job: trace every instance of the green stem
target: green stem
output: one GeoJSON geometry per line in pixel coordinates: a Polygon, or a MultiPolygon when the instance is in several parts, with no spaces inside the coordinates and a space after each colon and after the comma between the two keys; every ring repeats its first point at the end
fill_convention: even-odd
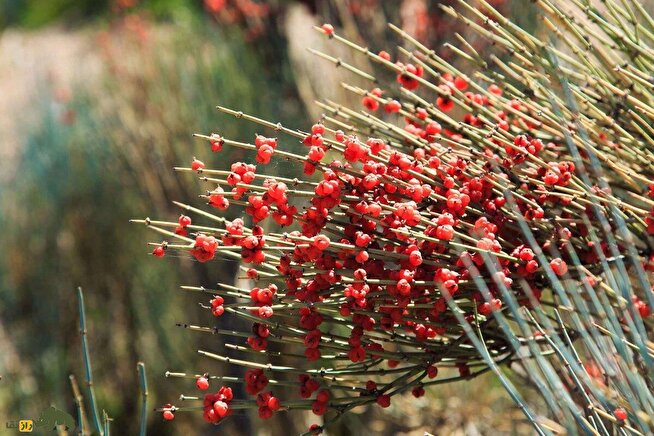
{"type": "Polygon", "coordinates": [[[85,370],[86,380],[91,408],[91,415],[94,428],[101,436],[104,434],[101,424],[97,406],[93,383],[91,363],[89,354],[87,336],[85,311],[84,306],[84,300],[82,288],[78,287],[77,291],[78,299],[80,322],[80,331],[83,356],[85,370]]]}

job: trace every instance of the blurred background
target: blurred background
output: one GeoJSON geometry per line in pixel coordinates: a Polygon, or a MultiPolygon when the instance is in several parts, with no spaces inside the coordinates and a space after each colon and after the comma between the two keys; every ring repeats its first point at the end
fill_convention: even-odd
{"type": "MultiPolygon", "coordinates": [[[[252,141],[257,127],[222,115],[213,108],[217,103],[293,127],[305,127],[321,115],[313,100],[328,98],[358,107],[359,102],[338,86],[348,76],[307,52],[308,46],[349,59],[311,27],[326,22],[334,23],[340,33],[371,48],[395,53],[396,40],[385,24],[392,21],[438,51],[457,32],[466,32],[440,12],[436,1],[330,0],[326,1],[180,0],[0,0],[0,224],[0,391],[0,427],[5,421],[34,416],[51,404],[76,416],[68,374],[83,378],[75,289],[80,284],[85,290],[88,329],[98,403],[113,419],[112,428],[120,434],[137,433],[140,396],[135,367],[137,360],[147,363],[151,407],[175,401],[181,392],[193,392],[188,381],[164,378],[165,370],[220,374],[238,371],[200,358],[198,348],[224,353],[219,338],[185,331],[175,323],[213,324],[215,320],[199,308],[197,296],[182,293],[178,285],[206,285],[233,280],[237,265],[224,261],[201,265],[188,258],[153,259],[146,244],[153,235],[128,219],[146,217],[174,219],[181,213],[172,200],[201,204],[197,196],[202,189],[193,176],[175,174],[171,167],[188,164],[194,155],[214,168],[226,167],[228,161],[252,159],[236,150],[218,160],[190,134],[215,132],[237,140],[252,141]]],[[[441,386],[419,400],[394,401],[391,411],[359,410],[329,431],[333,434],[520,434],[530,432],[499,385],[489,375],[479,381],[441,386]]],[[[238,413],[217,428],[204,423],[199,414],[179,414],[173,423],[164,423],[159,413],[150,413],[148,427],[151,434],[297,434],[316,421],[312,415],[279,414],[264,427],[248,413],[238,413]]],[[[528,28],[535,21],[526,2],[519,0],[493,0],[493,5],[528,28]]]]}

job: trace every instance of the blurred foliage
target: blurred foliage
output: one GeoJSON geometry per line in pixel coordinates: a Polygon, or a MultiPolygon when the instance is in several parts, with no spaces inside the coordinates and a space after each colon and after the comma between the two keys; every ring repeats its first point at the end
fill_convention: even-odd
{"type": "MultiPolygon", "coordinates": [[[[139,389],[133,365],[139,360],[147,362],[152,388],[152,405],[174,397],[179,387],[162,379],[165,370],[194,370],[195,350],[204,345],[216,347],[216,338],[195,336],[173,328],[176,322],[208,322],[195,317],[196,296],[181,294],[177,285],[201,282],[207,286],[233,274],[235,265],[226,261],[209,270],[188,259],[158,261],[148,256],[144,228],[127,222],[132,218],[142,218],[151,212],[169,216],[181,213],[170,201],[194,198],[198,188],[192,177],[176,176],[171,167],[188,163],[191,156],[214,159],[213,165],[249,157],[243,155],[211,156],[205,145],[191,138],[191,132],[210,132],[223,125],[220,133],[245,139],[255,136],[254,127],[226,122],[212,107],[219,102],[276,120],[282,111],[287,117],[303,117],[290,89],[268,85],[281,80],[268,72],[251,46],[246,45],[238,29],[222,29],[191,15],[164,28],[153,29],[148,22],[134,17],[101,33],[97,39],[103,66],[102,76],[81,89],[69,90],[43,87],[40,123],[26,134],[18,175],[11,190],[2,189],[2,224],[13,229],[0,237],[4,249],[0,258],[2,319],[21,362],[13,369],[3,368],[4,379],[10,381],[12,390],[0,395],[0,416],[33,416],[52,402],[74,411],[67,375],[71,372],[82,374],[74,295],[75,285],[85,286],[88,320],[98,399],[124,434],[136,433],[139,389]]],[[[151,416],[151,429],[158,434],[189,431],[183,419],[175,426],[160,427],[160,416],[151,416]]],[[[238,419],[232,425],[248,426],[238,419]]]]}
{"type": "MultiPolygon", "coordinates": [[[[33,28],[45,25],[57,20],[66,20],[70,22],[81,22],[92,17],[103,16],[117,9],[136,6],[137,2],[132,0],[3,0],[0,3],[0,29],[11,25],[22,26],[29,28],[33,28]]],[[[157,18],[169,18],[175,16],[182,10],[200,10],[203,2],[196,0],[144,0],[139,2],[139,8],[150,11],[157,18]]]]}

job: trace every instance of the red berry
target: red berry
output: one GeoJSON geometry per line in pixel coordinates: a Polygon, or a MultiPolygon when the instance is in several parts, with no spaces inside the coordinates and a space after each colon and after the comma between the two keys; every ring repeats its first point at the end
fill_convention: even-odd
{"type": "Polygon", "coordinates": [[[328,248],[330,244],[330,239],[325,235],[318,235],[314,238],[313,245],[313,246],[317,248],[322,251],[328,248]]]}
{"type": "Polygon", "coordinates": [[[503,92],[502,91],[497,85],[493,84],[487,88],[490,93],[497,95],[502,95],[503,92]]]}
{"type": "Polygon", "coordinates": [[[275,411],[279,410],[281,406],[280,403],[279,399],[276,397],[271,397],[268,401],[267,405],[270,410],[275,411]]]}
{"type": "Polygon", "coordinates": [[[436,236],[438,239],[445,240],[449,241],[449,240],[453,239],[454,234],[454,230],[452,226],[450,225],[444,225],[442,226],[438,226],[436,229],[436,236]]]}
{"type": "Polygon", "coordinates": [[[259,317],[264,318],[270,318],[273,314],[273,309],[269,306],[263,306],[258,309],[257,313],[259,317]]]}
{"type": "Polygon", "coordinates": [[[391,100],[384,105],[384,111],[388,113],[396,113],[400,111],[401,109],[401,104],[396,100],[391,100]]]}
{"type": "Polygon", "coordinates": [[[325,23],[325,24],[322,25],[322,29],[325,34],[331,37],[334,33],[334,27],[330,24],[325,23]]]}
{"type": "Polygon", "coordinates": [[[192,162],[191,166],[192,170],[197,171],[202,169],[206,166],[205,165],[203,162],[196,159],[195,158],[192,162]]]}
{"type": "Polygon", "coordinates": [[[362,103],[368,110],[372,111],[376,111],[379,107],[379,102],[372,97],[370,96],[366,96],[362,98],[362,103]]]}
{"type": "Polygon", "coordinates": [[[462,77],[459,76],[454,79],[454,83],[455,87],[459,90],[464,91],[468,88],[468,82],[462,77]]]}
{"type": "Polygon", "coordinates": [[[559,181],[559,177],[554,171],[548,170],[550,171],[547,171],[543,179],[544,183],[548,185],[555,185],[559,181]]]}
{"type": "Polygon", "coordinates": [[[204,377],[199,377],[196,381],[196,387],[200,390],[207,390],[209,387],[209,381],[206,377],[202,376],[204,377]]]}
{"type": "Polygon", "coordinates": [[[165,249],[162,245],[158,246],[154,249],[152,254],[157,257],[163,257],[165,254],[165,249]]]}
{"type": "Polygon", "coordinates": [[[185,227],[191,224],[192,222],[191,218],[187,216],[183,215],[182,214],[179,218],[178,222],[180,226],[185,227]]]}
{"type": "Polygon", "coordinates": [[[649,316],[651,312],[650,309],[649,305],[642,301],[641,301],[637,304],[637,308],[641,316],[641,317],[645,318],[649,316]]]}
{"type": "Polygon", "coordinates": [[[173,411],[169,410],[164,410],[163,413],[163,418],[168,421],[170,421],[174,419],[175,417],[173,411]]]}
{"type": "Polygon", "coordinates": [[[409,262],[412,266],[416,267],[422,264],[423,263],[423,259],[421,254],[420,251],[417,250],[413,251],[409,254],[409,262]]]}
{"type": "Polygon", "coordinates": [[[221,136],[214,135],[214,139],[212,140],[211,141],[211,148],[212,152],[217,152],[221,151],[224,143],[224,141],[221,136]]]}
{"type": "Polygon", "coordinates": [[[486,302],[485,302],[478,306],[478,311],[481,315],[488,316],[492,311],[492,307],[490,303],[486,302]]]}
{"type": "Polygon", "coordinates": [[[316,399],[316,400],[324,403],[328,402],[330,398],[330,394],[329,391],[325,390],[322,390],[317,394],[316,399]]]}
{"type": "Polygon", "coordinates": [[[448,112],[452,110],[452,108],[453,110],[455,105],[453,100],[452,100],[448,97],[443,97],[439,96],[436,101],[436,103],[439,109],[444,112],[448,112]]]}
{"type": "Polygon", "coordinates": [[[412,393],[415,398],[419,398],[425,395],[425,391],[424,387],[420,386],[415,386],[417,387],[413,388],[412,393]]]}
{"type": "Polygon", "coordinates": [[[385,394],[380,396],[378,396],[376,401],[378,405],[379,405],[383,408],[385,408],[389,407],[391,403],[391,399],[389,395],[385,394]]]}
{"type": "Polygon", "coordinates": [[[559,258],[555,258],[550,262],[550,266],[557,276],[562,276],[566,274],[568,270],[568,268],[566,262],[559,258]]]}
{"type": "Polygon", "coordinates": [[[221,296],[216,296],[210,301],[211,303],[213,308],[223,305],[224,301],[224,298],[221,296]]]}
{"type": "Polygon", "coordinates": [[[355,256],[355,260],[359,263],[363,263],[367,262],[369,258],[369,254],[368,252],[364,250],[365,251],[361,251],[355,256]]]}
{"type": "Polygon", "coordinates": [[[326,413],[327,409],[327,403],[320,402],[315,400],[312,404],[312,411],[315,415],[320,416],[324,415],[326,413]]]}
{"type": "Polygon", "coordinates": [[[227,415],[228,411],[228,404],[223,401],[217,401],[213,404],[213,408],[216,414],[221,418],[227,415]]]}
{"type": "Polygon", "coordinates": [[[613,413],[614,413],[615,418],[621,421],[625,421],[628,417],[628,415],[626,411],[622,408],[616,408],[613,413]]]}
{"type": "Polygon", "coordinates": [[[312,126],[312,134],[317,135],[323,135],[325,131],[324,125],[319,123],[317,123],[312,126]]]}

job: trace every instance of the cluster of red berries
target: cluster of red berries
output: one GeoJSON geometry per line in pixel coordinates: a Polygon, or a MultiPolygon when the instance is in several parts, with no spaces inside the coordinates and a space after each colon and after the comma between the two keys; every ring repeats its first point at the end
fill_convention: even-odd
{"type": "Polygon", "coordinates": [[[227,387],[222,387],[214,394],[205,394],[203,402],[203,417],[206,422],[215,424],[219,422],[224,418],[230,415],[232,411],[229,407],[230,402],[233,400],[233,393],[231,388],[227,387]]]}
{"type": "Polygon", "coordinates": [[[382,96],[383,92],[380,88],[373,88],[369,93],[369,95],[363,96],[362,103],[364,107],[371,111],[375,111],[379,108],[380,104],[378,100],[382,96]]]}
{"type": "Polygon", "coordinates": [[[257,151],[256,160],[258,163],[267,164],[269,163],[277,146],[277,138],[268,138],[261,135],[257,135],[255,139],[255,146],[257,147],[257,151]]]}
{"type": "Polygon", "coordinates": [[[635,310],[639,312],[640,316],[644,318],[648,317],[651,313],[651,311],[649,305],[639,298],[639,297],[635,295],[633,296],[632,297],[632,302],[634,306],[635,310]]]}
{"type": "Polygon", "coordinates": [[[198,234],[195,239],[195,243],[193,247],[190,252],[198,261],[203,262],[207,262],[215,257],[215,253],[218,247],[219,242],[214,236],[210,236],[203,234],[198,234]]]}
{"type": "Polygon", "coordinates": [[[298,378],[300,383],[300,387],[299,391],[301,398],[310,398],[314,392],[320,389],[320,383],[316,379],[305,374],[300,374],[298,378]]]}
{"type": "Polygon", "coordinates": [[[269,284],[267,287],[263,288],[254,287],[250,292],[250,297],[253,303],[258,306],[258,309],[253,309],[251,313],[263,319],[269,318],[274,314],[271,306],[275,298],[277,291],[277,286],[274,284],[269,284]]]}
{"type": "Polygon", "coordinates": [[[182,236],[188,236],[188,233],[187,228],[192,222],[191,218],[185,215],[181,215],[178,220],[178,225],[175,229],[175,233],[182,236]]]}
{"type": "Polygon", "coordinates": [[[268,344],[267,339],[270,334],[270,330],[266,324],[258,323],[253,323],[252,329],[253,335],[247,338],[247,342],[253,350],[258,351],[262,351],[267,349],[268,344]]]}
{"type": "MultiPolygon", "coordinates": [[[[309,149],[303,157],[278,149],[278,139],[257,135],[253,145],[244,145],[256,153],[256,161],[264,166],[280,155],[300,163],[307,179],[300,182],[312,190],[296,190],[297,183],[264,175],[253,165],[237,161],[229,174],[208,196],[209,205],[226,210],[231,195],[235,204],[246,197],[245,212],[254,224],[249,229],[241,218],[226,222],[214,235],[197,234],[190,253],[201,262],[211,261],[221,245],[227,249],[239,246],[242,261],[248,265],[247,278],[262,282],[240,291],[241,297],[250,297],[252,305],[241,312],[257,317],[246,343],[257,353],[267,350],[269,341],[278,341],[277,328],[294,337],[293,346],[301,347],[308,363],[323,359],[325,350],[335,350],[338,369],[365,368],[386,361],[390,369],[420,368],[422,378],[409,385],[415,398],[425,395],[424,379],[436,378],[443,351],[465,333],[448,303],[455,301],[467,322],[481,324],[503,311],[514,296],[519,305],[530,307],[539,303],[551,274],[595,287],[598,280],[569,256],[571,243],[585,266],[595,264],[611,249],[605,241],[595,246],[586,239],[590,231],[577,215],[592,216],[589,205],[572,194],[576,167],[558,149],[532,120],[536,110],[516,100],[502,98],[503,90],[494,84],[481,88],[464,77],[441,74],[435,103],[427,105],[408,99],[382,97],[391,93],[376,87],[363,95],[362,104],[371,112],[382,108],[394,122],[371,121],[353,132],[372,132],[365,138],[317,123],[296,137],[309,149]],[[446,114],[458,107],[471,106],[473,111],[460,115],[459,126],[439,124],[457,114],[446,114]],[[264,232],[263,221],[271,217],[280,227],[295,227],[282,234],[264,232]],[[533,230],[538,247],[528,242],[517,226],[524,221],[533,230]],[[347,324],[346,334],[336,335],[324,327],[332,323],[347,324]],[[413,352],[396,351],[394,339],[413,352]],[[512,186],[511,204],[502,189],[512,186]],[[482,277],[485,288],[482,294],[475,281],[482,277]],[[473,136],[484,127],[490,134],[473,136]],[[338,158],[326,163],[329,152],[338,158]],[[224,184],[232,186],[231,193],[223,191],[224,184]]],[[[270,381],[261,369],[248,369],[245,378],[247,394],[255,396],[260,417],[267,419],[281,407],[279,399],[264,390],[270,381]]],[[[311,401],[311,410],[318,416],[325,414],[336,397],[328,382],[305,374],[300,376],[300,397],[311,401]]],[[[379,58],[396,67],[396,80],[407,92],[418,89],[425,70],[418,64],[392,64],[387,52],[379,52],[379,58]]],[[[382,407],[390,407],[391,396],[383,384],[368,380],[364,387],[351,385],[382,407]]],[[[212,423],[228,414],[227,398],[211,396],[205,403],[205,417],[212,423]]],[[[463,378],[470,377],[475,367],[463,357],[447,359],[463,378]]],[[[211,299],[211,312],[217,317],[224,312],[224,299],[236,296],[226,292],[211,299]]],[[[651,316],[648,304],[635,297],[632,302],[641,317],[651,316]]],[[[218,151],[229,142],[212,135],[211,150],[218,151]]],[[[182,215],[177,233],[185,236],[191,219],[182,215]]],[[[654,210],[643,220],[654,233],[654,210]]],[[[205,165],[194,159],[191,168],[199,172],[205,165]]],[[[322,26],[323,33],[334,37],[333,26],[322,26]]],[[[496,342],[500,355],[508,345],[496,342]]],[[[155,255],[165,252],[163,246],[155,248],[155,255]]],[[[594,187],[597,196],[607,194],[594,187]]],[[[654,260],[646,268],[654,271],[654,260]]],[[[459,353],[469,355],[469,347],[459,353]]]]}
{"type": "Polygon", "coordinates": [[[217,317],[221,316],[224,312],[224,298],[218,295],[217,295],[212,298],[210,302],[211,304],[211,311],[213,316],[217,317]]]}
{"type": "Polygon", "coordinates": [[[281,406],[279,398],[273,396],[272,392],[266,392],[264,393],[259,393],[256,399],[256,403],[258,407],[258,414],[261,419],[267,419],[271,418],[274,412],[279,410],[281,406]]]}
{"type": "Polygon", "coordinates": [[[255,395],[263,390],[269,384],[269,380],[264,373],[263,369],[248,369],[245,374],[244,378],[246,385],[246,392],[250,395],[255,395]]]}

